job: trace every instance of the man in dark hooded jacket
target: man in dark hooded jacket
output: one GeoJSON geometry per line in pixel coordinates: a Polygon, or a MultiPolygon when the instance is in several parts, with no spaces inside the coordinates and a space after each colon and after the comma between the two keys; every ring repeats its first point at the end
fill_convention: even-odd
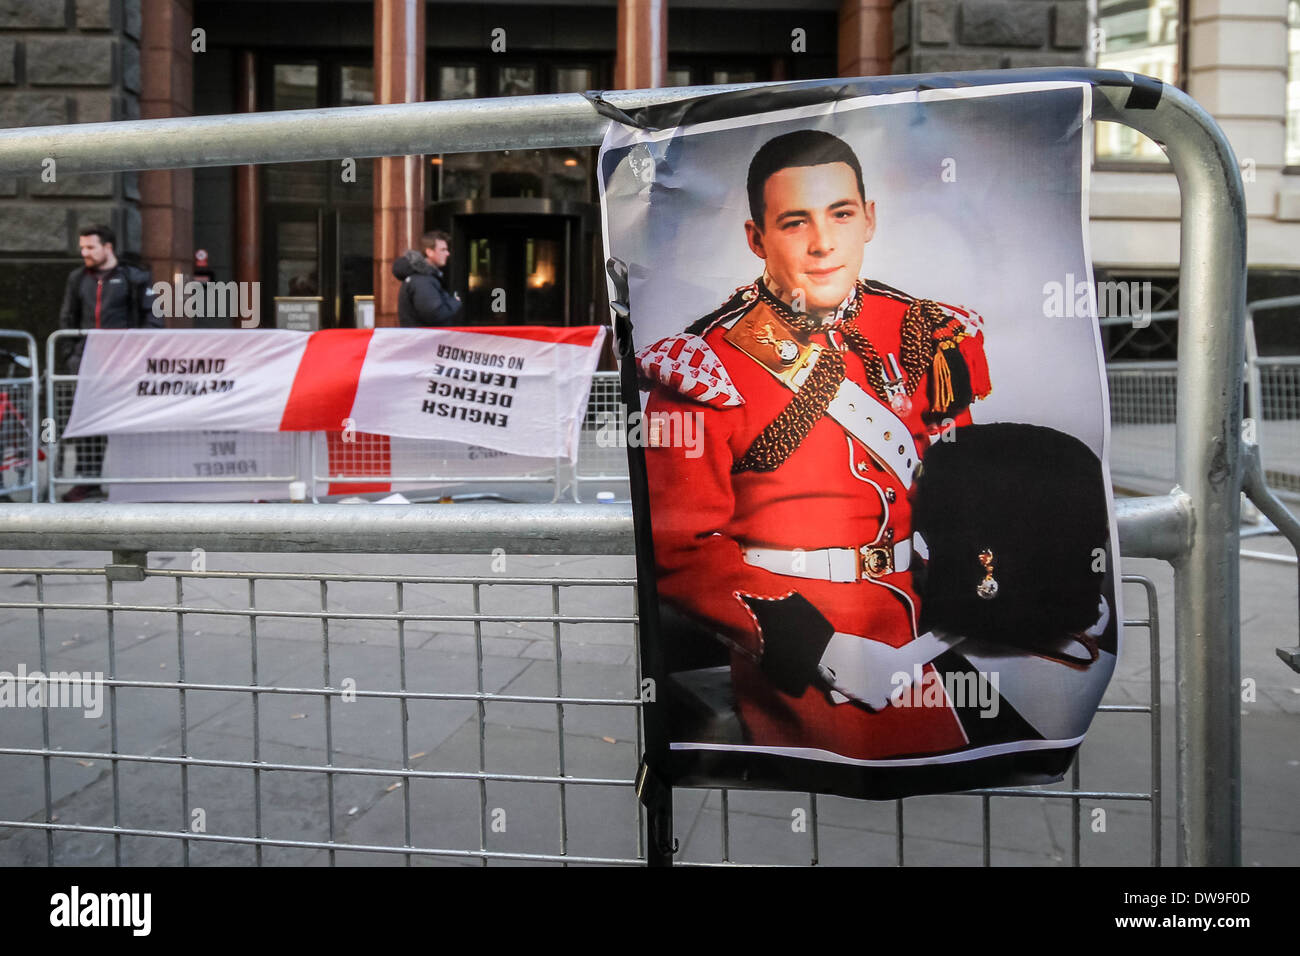
{"type": "Polygon", "coordinates": [[[421,251],[411,249],[393,263],[392,274],[403,283],[398,302],[399,322],[401,327],[453,326],[463,318],[464,306],[458,296],[447,288],[443,270],[450,255],[449,237],[445,232],[433,231],[421,237],[421,251]]]}
{"type": "MultiPolygon", "coordinates": [[[[84,264],[69,274],[60,313],[60,328],[81,330],[110,329],[163,328],[165,321],[153,312],[154,294],[149,270],[125,261],[116,254],[116,236],[112,229],[103,225],[92,225],[81,229],[79,237],[79,252],[84,264]]],[[[78,372],[86,338],[80,337],[65,345],[64,359],[70,372],[78,372]]]]}

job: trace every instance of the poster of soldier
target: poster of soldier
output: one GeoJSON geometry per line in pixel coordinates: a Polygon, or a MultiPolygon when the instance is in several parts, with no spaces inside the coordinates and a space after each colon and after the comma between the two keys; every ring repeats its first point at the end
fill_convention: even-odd
{"type": "Polygon", "coordinates": [[[646,760],[669,784],[809,790],[875,799],[1061,780],[1091,721],[1115,665],[1121,614],[1113,568],[1118,553],[1107,459],[1108,403],[1087,239],[1087,178],[1092,151],[1091,87],[1054,81],[857,95],[850,86],[816,95],[795,87],[734,93],[612,122],[601,153],[600,173],[611,300],[629,309],[632,343],[623,385],[632,473],[645,475],[633,511],[654,544],[637,555],[642,589],[657,597],[642,632],[644,670],[653,689],[646,760]]]}

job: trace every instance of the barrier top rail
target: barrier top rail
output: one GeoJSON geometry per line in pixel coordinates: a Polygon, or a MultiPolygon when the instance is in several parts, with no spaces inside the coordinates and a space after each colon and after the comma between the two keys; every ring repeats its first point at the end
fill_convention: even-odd
{"type": "MultiPolygon", "coordinates": [[[[1170,494],[1142,500],[1138,528],[1151,546],[1143,549],[1132,534],[1135,551],[1171,560],[1175,567],[1178,710],[1178,863],[1233,866],[1241,861],[1238,528],[1244,456],[1240,437],[1244,354],[1246,218],[1242,183],[1233,151],[1215,121],[1183,91],[1132,73],[1076,68],[1052,68],[576,94],[564,94],[46,127],[0,131],[0,174],[34,175],[51,158],[66,172],[176,168],[508,149],[595,146],[602,141],[610,116],[633,119],[640,108],[766,85],[824,99],[828,90],[854,95],[1042,81],[1080,81],[1094,86],[1094,118],[1126,124],[1165,146],[1181,191],[1180,319],[1176,475],[1178,486],[1170,494]]],[[[71,520],[68,508],[50,504],[47,518],[30,520],[21,535],[39,548],[38,535],[71,520]]],[[[1262,511],[1284,510],[1259,483],[1251,483],[1262,511]]],[[[333,534],[328,522],[298,532],[318,541],[333,534]]]]}

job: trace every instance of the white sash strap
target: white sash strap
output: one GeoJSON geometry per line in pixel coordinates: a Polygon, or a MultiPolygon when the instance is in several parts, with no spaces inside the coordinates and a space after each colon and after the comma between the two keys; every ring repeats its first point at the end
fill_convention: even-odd
{"type": "Polygon", "coordinates": [[[827,413],[849,433],[866,447],[876,461],[893,473],[906,489],[911,487],[914,469],[919,459],[914,442],[907,425],[886,406],[852,381],[846,378],[827,407],[827,413]]]}

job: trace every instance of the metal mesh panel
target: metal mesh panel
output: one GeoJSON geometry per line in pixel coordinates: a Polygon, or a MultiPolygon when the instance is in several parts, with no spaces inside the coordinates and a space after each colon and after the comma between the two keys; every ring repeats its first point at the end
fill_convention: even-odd
{"type": "MultiPolygon", "coordinates": [[[[642,739],[634,581],[626,577],[459,576],[313,573],[296,570],[207,571],[154,567],[135,581],[119,567],[14,567],[0,570],[7,670],[38,670],[64,689],[98,687],[100,712],[87,720],[87,695],[64,707],[19,707],[8,711],[0,764],[6,784],[0,803],[0,863],[59,865],[638,863],[644,860],[642,814],[632,787],[642,739]]],[[[1150,786],[1126,790],[1090,789],[1077,762],[1068,784],[874,803],[774,792],[678,790],[675,795],[681,863],[1104,863],[1080,851],[1080,834],[1094,808],[1148,804],[1150,862],[1160,863],[1160,654],[1154,588],[1146,578],[1125,576],[1147,600],[1148,614],[1127,621],[1126,654],[1143,653],[1134,630],[1147,630],[1151,688],[1148,702],[1104,704],[1091,733],[1123,721],[1120,742],[1150,755],[1150,786]],[[934,860],[937,835],[949,856],[934,860]],[[1043,820],[1058,831],[1045,841],[1043,820]]],[[[1110,754],[1116,738],[1113,726],[1096,754],[1110,754]]]]}
{"type": "MultiPolygon", "coordinates": [[[[49,476],[49,499],[57,500],[75,486],[105,489],[113,500],[159,500],[286,499],[289,483],[300,479],[296,433],[278,433],[186,431],[63,438],[49,451],[56,463],[49,476]]],[[[48,341],[47,414],[54,422],[56,436],[62,436],[71,415],[78,376],[55,372],[54,357],[86,333],[66,330],[53,333],[48,341]]]]}
{"type": "Polygon", "coordinates": [[[1300,500],[1300,357],[1269,357],[1256,359],[1260,383],[1262,418],[1257,424],[1259,445],[1268,484],[1282,496],[1300,500]]]}
{"type": "Polygon", "coordinates": [[[598,372],[594,376],[582,429],[574,474],[573,491],[575,501],[590,500],[603,491],[613,492],[615,500],[628,500],[628,474],[627,451],[622,439],[625,434],[625,421],[621,399],[619,372],[598,372]]]}
{"type": "Polygon", "coordinates": [[[560,459],[517,455],[459,442],[404,438],[361,432],[312,433],[312,471],[317,497],[358,494],[374,491],[420,491],[433,494],[495,491],[504,496],[524,500],[556,500],[561,490],[563,463],[560,459]]]}
{"type": "Polygon", "coordinates": [[[27,333],[0,330],[0,499],[37,501],[44,453],[38,444],[40,428],[37,395],[38,372],[34,339],[27,333]]]}
{"type": "Polygon", "coordinates": [[[1174,470],[1177,362],[1115,363],[1107,368],[1112,423],[1111,432],[1110,466],[1117,483],[1128,477],[1172,481],[1174,470]]]}

